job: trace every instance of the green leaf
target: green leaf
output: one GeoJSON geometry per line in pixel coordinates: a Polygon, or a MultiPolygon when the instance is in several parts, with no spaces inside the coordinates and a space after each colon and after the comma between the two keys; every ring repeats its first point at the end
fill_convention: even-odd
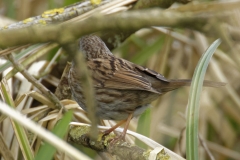
{"type": "Polygon", "coordinates": [[[187,118],[186,135],[187,147],[186,149],[187,159],[192,160],[198,160],[198,129],[199,111],[199,107],[200,97],[202,89],[205,74],[210,60],[215,51],[220,44],[221,42],[219,39],[212,43],[212,44],[206,51],[202,56],[198,63],[198,64],[195,70],[190,89],[190,93],[188,101],[187,118]]]}
{"type": "MultiPolygon", "coordinates": [[[[52,131],[54,134],[60,138],[63,138],[66,133],[67,133],[69,124],[72,118],[73,113],[72,111],[68,111],[63,117],[56,125],[52,131]]],[[[35,160],[51,160],[54,155],[55,151],[56,153],[56,148],[55,148],[51,145],[48,143],[44,143],[40,148],[35,158],[35,160]]]]}
{"type": "MultiPolygon", "coordinates": [[[[147,137],[149,137],[150,133],[151,116],[151,111],[149,107],[140,117],[138,121],[137,133],[141,134],[147,137]]],[[[136,145],[142,148],[146,149],[149,147],[146,144],[137,139],[136,140],[136,145]]]]}

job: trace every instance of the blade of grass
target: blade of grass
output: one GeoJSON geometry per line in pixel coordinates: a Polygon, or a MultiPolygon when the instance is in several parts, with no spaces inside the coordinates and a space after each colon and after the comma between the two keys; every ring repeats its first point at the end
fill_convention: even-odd
{"type": "Polygon", "coordinates": [[[24,98],[29,97],[31,97],[40,102],[43,104],[50,106],[50,108],[54,108],[54,104],[48,99],[45,97],[40,93],[36,91],[30,91],[26,93],[25,93],[18,97],[15,101],[15,105],[17,106],[22,102],[24,98]]]}
{"type": "MultiPolygon", "coordinates": [[[[48,44],[46,43],[44,44],[37,44],[33,45],[22,51],[15,56],[13,57],[17,60],[19,60],[25,57],[31,53],[36,51],[46,46],[48,44]]],[[[0,73],[1,73],[5,70],[11,66],[12,66],[11,62],[8,61],[0,67],[0,73]]]]}
{"type": "MultiPolygon", "coordinates": [[[[67,111],[64,116],[57,124],[54,128],[52,132],[57,136],[60,138],[63,138],[66,133],[67,133],[69,124],[72,118],[73,112],[71,111],[67,111]]],[[[44,144],[43,144],[39,150],[35,158],[35,160],[43,160],[41,159],[47,160],[51,160],[53,156],[56,151],[56,148],[48,143],[44,144]]]]}
{"type": "Polygon", "coordinates": [[[79,159],[90,160],[90,158],[85,155],[74,148],[66,142],[60,139],[56,136],[54,135],[50,132],[44,129],[35,123],[25,116],[18,112],[13,109],[6,104],[1,101],[0,102],[0,113],[1,111],[4,115],[5,114],[13,119],[17,122],[25,127],[29,130],[36,134],[43,139],[50,143],[58,149],[64,152],[73,159],[79,159]]]}
{"type": "Polygon", "coordinates": [[[194,72],[194,77],[193,75],[192,83],[190,89],[190,93],[188,102],[187,115],[186,137],[186,144],[187,146],[186,151],[187,159],[191,159],[198,160],[198,130],[199,110],[199,106],[200,96],[202,89],[204,78],[204,76],[210,60],[215,51],[220,44],[221,42],[219,39],[215,41],[212,44],[206,51],[202,56],[198,63],[198,64],[194,72]]]}
{"type": "MultiPolygon", "coordinates": [[[[21,64],[25,67],[37,60],[40,57],[48,53],[55,48],[58,47],[58,44],[54,43],[50,43],[52,44],[48,44],[44,45],[44,48],[39,48],[38,51],[34,52],[36,51],[35,50],[31,51],[31,50],[29,51],[30,53],[35,52],[34,54],[31,55],[22,61],[21,64]]],[[[15,68],[13,68],[5,77],[7,80],[16,74],[19,71],[15,68]]],[[[18,58],[16,57],[19,57],[19,54],[18,54],[15,56],[17,61],[18,58]]],[[[0,71],[0,73],[3,68],[4,70],[4,67],[2,68],[1,66],[0,71]]],[[[5,65],[9,63],[9,60],[8,62],[3,65],[5,65]]]]}
{"type": "MultiPolygon", "coordinates": [[[[16,138],[17,136],[18,142],[19,144],[23,155],[26,160],[32,160],[33,158],[33,153],[30,146],[27,136],[23,127],[16,122],[11,119],[11,122],[13,126],[15,132],[16,138]]],[[[14,102],[12,98],[8,89],[7,84],[5,79],[3,79],[1,83],[1,91],[3,95],[4,99],[7,104],[13,108],[16,108],[13,106],[15,106],[14,102]]]]}

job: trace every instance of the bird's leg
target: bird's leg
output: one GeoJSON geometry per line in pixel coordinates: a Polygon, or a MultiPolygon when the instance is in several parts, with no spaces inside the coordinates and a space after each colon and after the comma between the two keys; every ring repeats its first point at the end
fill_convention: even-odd
{"type": "Polygon", "coordinates": [[[126,122],[125,127],[124,125],[124,129],[122,133],[119,137],[120,139],[125,140],[125,136],[130,122],[133,117],[133,114],[130,114],[127,119],[126,122]]]}
{"type": "Polygon", "coordinates": [[[118,123],[114,126],[104,132],[104,136],[115,130],[115,129],[121,125],[126,122],[126,124],[125,124],[123,132],[121,133],[122,134],[112,140],[111,143],[114,143],[118,141],[119,140],[125,140],[125,136],[130,122],[133,116],[133,114],[130,114],[127,119],[128,120],[123,120],[118,123]]]}
{"type": "Polygon", "coordinates": [[[119,122],[115,125],[109,129],[105,131],[104,130],[104,135],[108,135],[109,134],[117,128],[127,121],[128,120],[123,120],[119,122]]]}

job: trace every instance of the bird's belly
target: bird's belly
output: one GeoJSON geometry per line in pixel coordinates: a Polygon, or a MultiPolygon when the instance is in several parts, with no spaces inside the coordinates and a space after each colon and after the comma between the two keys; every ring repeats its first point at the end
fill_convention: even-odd
{"type": "Polygon", "coordinates": [[[108,89],[104,89],[100,88],[102,89],[96,89],[96,97],[98,105],[97,109],[97,113],[100,118],[103,119],[119,120],[128,119],[126,118],[130,115],[129,114],[133,113],[133,116],[137,116],[143,113],[146,109],[149,103],[156,99],[159,95],[155,93],[152,93],[147,91],[123,90],[108,89]]]}
{"type": "MultiPolygon", "coordinates": [[[[117,120],[123,120],[128,118],[129,114],[133,113],[133,116],[137,116],[143,113],[146,109],[149,103],[150,103],[154,100],[159,96],[158,94],[146,91],[138,90],[121,90],[105,88],[95,88],[95,95],[97,106],[97,116],[102,119],[117,120]]],[[[82,92],[82,87],[81,89],[80,85],[75,85],[77,86],[71,87],[73,97],[80,106],[82,108],[87,112],[87,108],[85,104],[85,99],[82,92]]]]}

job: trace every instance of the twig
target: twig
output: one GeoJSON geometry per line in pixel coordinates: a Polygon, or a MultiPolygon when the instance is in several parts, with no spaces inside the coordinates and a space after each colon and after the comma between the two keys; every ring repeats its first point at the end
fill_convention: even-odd
{"type": "Polygon", "coordinates": [[[40,15],[33,17],[31,17],[22,21],[17,22],[3,27],[0,27],[0,30],[13,29],[17,29],[30,26],[36,25],[40,26],[41,25],[56,23],[69,20],[70,19],[74,17],[76,17],[92,10],[94,10],[93,9],[113,1],[114,0],[103,0],[98,4],[92,4],[91,1],[87,1],[85,0],[85,1],[72,4],[64,7],[65,8],[60,8],[46,11],[44,12],[40,15]]]}
{"type": "MultiPolygon", "coordinates": [[[[211,160],[215,160],[215,159],[212,154],[207,145],[200,134],[197,135],[199,135],[199,139],[200,143],[204,149],[211,160]]],[[[178,143],[179,147],[179,149],[182,155],[183,155],[183,151],[181,150],[181,146],[180,146],[183,135],[183,133],[186,129],[186,127],[185,127],[181,130],[178,143]]]]}
{"type": "Polygon", "coordinates": [[[214,156],[212,154],[207,145],[200,134],[199,135],[199,140],[202,146],[211,160],[215,160],[214,156]]]}
{"type": "Polygon", "coordinates": [[[63,108],[65,112],[66,110],[62,105],[56,96],[44,86],[40,83],[32,76],[28,73],[22,65],[15,61],[15,60],[12,54],[8,54],[10,55],[7,55],[7,59],[8,57],[9,61],[11,61],[13,65],[18,71],[22,73],[23,76],[37,88],[54,104],[55,104],[55,106],[59,109],[63,108]]]}
{"type": "Polygon", "coordinates": [[[90,132],[90,136],[93,138],[97,138],[97,136],[98,130],[97,125],[99,121],[97,116],[96,115],[96,102],[94,97],[95,93],[93,86],[93,82],[91,76],[91,74],[88,69],[83,54],[79,51],[77,43],[71,43],[63,45],[63,47],[66,51],[66,52],[70,54],[70,57],[75,57],[73,58],[73,62],[75,65],[77,73],[78,71],[77,75],[79,75],[79,78],[82,84],[81,86],[84,92],[83,92],[85,99],[88,112],[88,116],[92,123],[91,131],[90,132]]]}

